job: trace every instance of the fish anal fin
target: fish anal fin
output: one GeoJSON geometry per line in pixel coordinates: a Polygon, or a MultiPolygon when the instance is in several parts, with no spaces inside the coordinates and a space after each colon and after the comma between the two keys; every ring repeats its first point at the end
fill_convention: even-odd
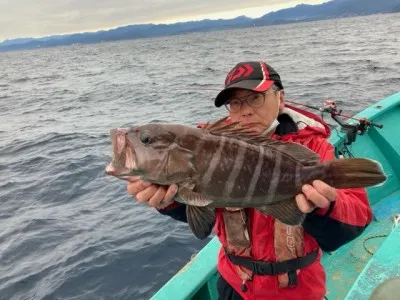
{"type": "Polygon", "coordinates": [[[266,215],[270,215],[277,219],[284,224],[293,226],[301,224],[305,220],[306,214],[300,211],[294,198],[293,199],[287,200],[283,202],[267,205],[257,208],[257,210],[266,215]]]}
{"type": "Polygon", "coordinates": [[[197,238],[202,240],[209,236],[215,224],[216,218],[215,208],[209,207],[199,207],[188,205],[186,205],[186,212],[188,223],[190,228],[193,233],[197,238]]]}

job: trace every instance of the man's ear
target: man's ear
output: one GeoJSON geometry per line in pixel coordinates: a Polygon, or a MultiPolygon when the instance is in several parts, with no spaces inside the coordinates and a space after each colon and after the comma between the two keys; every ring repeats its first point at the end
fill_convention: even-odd
{"type": "Polygon", "coordinates": [[[285,95],[283,90],[281,90],[280,92],[279,90],[280,98],[279,107],[279,111],[280,111],[284,108],[285,104],[285,95]]]}

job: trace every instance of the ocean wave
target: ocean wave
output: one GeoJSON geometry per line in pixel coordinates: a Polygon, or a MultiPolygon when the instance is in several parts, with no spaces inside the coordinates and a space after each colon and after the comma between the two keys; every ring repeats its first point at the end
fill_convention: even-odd
{"type": "Polygon", "coordinates": [[[54,74],[52,75],[34,76],[31,77],[27,76],[22,77],[18,78],[15,78],[9,81],[12,83],[26,83],[32,81],[40,80],[47,81],[53,81],[58,79],[62,79],[64,78],[62,75],[58,74],[54,74]]]}
{"type": "Polygon", "coordinates": [[[97,71],[87,72],[80,73],[76,75],[77,77],[88,78],[93,77],[97,77],[97,76],[106,74],[106,72],[102,70],[101,71],[97,71]]]}
{"type": "Polygon", "coordinates": [[[60,113],[61,113],[73,110],[76,110],[83,107],[79,106],[63,106],[65,107],[61,107],[56,111],[60,113]]]}
{"type": "Polygon", "coordinates": [[[52,132],[44,135],[37,136],[34,140],[18,139],[9,142],[9,144],[0,148],[0,154],[5,155],[14,154],[14,155],[18,154],[22,152],[27,152],[32,150],[36,150],[41,151],[42,147],[49,148],[54,147],[54,144],[60,144],[70,143],[73,141],[80,141],[86,144],[90,141],[96,141],[100,136],[96,136],[82,133],[64,133],[52,132]]]}
{"type": "Polygon", "coordinates": [[[26,110],[22,112],[22,115],[36,114],[37,113],[44,110],[43,108],[39,107],[40,108],[36,108],[31,110],[26,110]]]}

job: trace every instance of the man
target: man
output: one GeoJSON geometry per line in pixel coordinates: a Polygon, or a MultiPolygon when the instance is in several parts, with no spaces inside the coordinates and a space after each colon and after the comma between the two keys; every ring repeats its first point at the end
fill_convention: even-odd
{"type": "MultiPolygon", "coordinates": [[[[296,201],[300,210],[308,214],[301,226],[288,226],[269,216],[265,216],[254,209],[217,209],[215,232],[222,244],[218,261],[218,270],[221,275],[218,285],[219,299],[322,299],[326,293],[325,280],[325,273],[320,262],[321,250],[332,251],[360,235],[365,228],[371,221],[372,215],[365,189],[336,189],[316,179],[312,185],[303,185],[302,194],[296,195],[296,201]],[[230,220],[243,221],[243,228],[233,234],[228,229],[230,220]],[[237,236],[245,236],[248,243],[238,242],[237,236]]],[[[225,81],[225,89],[218,94],[214,102],[217,107],[225,105],[229,111],[230,121],[239,122],[257,132],[268,135],[275,139],[299,143],[319,154],[321,161],[334,159],[334,148],[326,140],[330,133],[329,127],[316,115],[285,104],[284,91],[280,76],[272,67],[263,62],[240,62],[228,74],[225,81]]],[[[165,187],[134,180],[127,185],[128,193],[136,196],[137,201],[156,207],[160,213],[181,221],[187,222],[185,212],[185,205],[172,201],[177,189],[176,185],[165,187]]]]}

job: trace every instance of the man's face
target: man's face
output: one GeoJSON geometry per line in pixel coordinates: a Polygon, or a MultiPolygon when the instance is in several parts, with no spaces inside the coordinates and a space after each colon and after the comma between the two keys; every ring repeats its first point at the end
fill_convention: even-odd
{"type": "Polygon", "coordinates": [[[233,89],[228,97],[227,106],[229,110],[229,114],[233,122],[239,122],[243,125],[251,127],[254,131],[261,132],[268,128],[277,117],[284,104],[284,96],[282,91],[274,91],[271,89],[265,92],[265,94],[242,89],[233,89]]]}

